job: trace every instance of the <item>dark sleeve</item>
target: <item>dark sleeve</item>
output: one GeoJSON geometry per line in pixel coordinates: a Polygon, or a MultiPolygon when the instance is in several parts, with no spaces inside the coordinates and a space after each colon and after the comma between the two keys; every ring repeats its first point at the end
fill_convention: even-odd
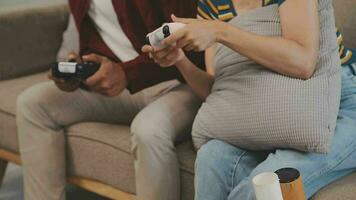
{"type": "Polygon", "coordinates": [[[136,58],[130,61],[121,63],[127,78],[128,85],[128,89],[131,93],[135,93],[143,89],[154,85],[163,81],[164,81],[176,78],[179,76],[179,72],[173,68],[162,68],[151,60],[146,54],[141,54],[136,58]]]}
{"type": "Polygon", "coordinates": [[[284,0],[277,0],[277,2],[279,6],[286,1],[284,0]]]}

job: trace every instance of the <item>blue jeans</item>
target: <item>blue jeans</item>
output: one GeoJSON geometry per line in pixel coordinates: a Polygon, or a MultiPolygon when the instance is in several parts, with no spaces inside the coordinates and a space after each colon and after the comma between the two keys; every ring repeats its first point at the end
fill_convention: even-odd
{"type": "Polygon", "coordinates": [[[254,200],[255,197],[251,181],[254,176],[262,172],[273,172],[281,168],[288,167],[292,167],[298,169],[301,173],[306,195],[308,199],[324,186],[349,174],[356,170],[356,68],[356,62],[353,64],[343,66],[342,75],[342,93],[340,111],[338,116],[337,125],[329,154],[306,153],[293,150],[280,149],[269,152],[261,152],[247,151],[218,140],[213,140],[204,145],[198,152],[196,164],[196,175],[195,179],[196,193],[195,200],[254,200]]]}

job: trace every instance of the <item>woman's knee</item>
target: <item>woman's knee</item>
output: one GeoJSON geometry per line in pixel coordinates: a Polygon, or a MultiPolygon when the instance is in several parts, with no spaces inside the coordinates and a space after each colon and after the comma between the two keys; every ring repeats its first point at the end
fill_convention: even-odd
{"type": "Polygon", "coordinates": [[[216,164],[222,164],[226,162],[229,162],[233,160],[237,157],[244,155],[246,151],[231,145],[225,142],[220,140],[214,139],[215,140],[211,140],[205,144],[198,150],[196,164],[202,166],[206,167],[215,165],[216,164]]]}

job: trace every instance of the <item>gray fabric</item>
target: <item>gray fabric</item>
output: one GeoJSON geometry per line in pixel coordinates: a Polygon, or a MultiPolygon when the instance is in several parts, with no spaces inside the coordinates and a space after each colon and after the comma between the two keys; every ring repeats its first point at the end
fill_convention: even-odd
{"type": "Polygon", "coordinates": [[[79,36],[75,23],[74,19],[72,15],[70,15],[67,29],[66,30],[63,34],[63,41],[57,55],[57,60],[60,61],[66,61],[69,53],[74,52],[78,54],[79,54],[79,36]]]}
{"type": "MultiPolygon", "coordinates": [[[[339,106],[341,77],[340,76],[340,61],[338,57],[333,11],[330,0],[319,0],[321,30],[320,37],[320,52],[315,73],[312,78],[306,81],[287,77],[271,71],[241,55],[223,45],[218,45],[216,56],[216,77],[211,94],[201,108],[196,118],[193,128],[193,139],[197,148],[212,138],[218,138],[243,148],[255,150],[264,150],[278,148],[290,148],[312,152],[327,153],[332,138],[339,106]]],[[[279,14],[277,5],[259,8],[241,15],[233,19],[229,23],[240,28],[260,35],[275,36],[281,36],[279,14]]]]}
{"type": "Polygon", "coordinates": [[[68,17],[68,7],[63,3],[62,5],[48,6],[22,10],[18,10],[7,13],[0,13],[0,36],[1,40],[0,57],[0,80],[8,79],[41,71],[48,69],[48,65],[54,61],[55,61],[57,52],[62,40],[62,34],[66,26],[68,17]]]}

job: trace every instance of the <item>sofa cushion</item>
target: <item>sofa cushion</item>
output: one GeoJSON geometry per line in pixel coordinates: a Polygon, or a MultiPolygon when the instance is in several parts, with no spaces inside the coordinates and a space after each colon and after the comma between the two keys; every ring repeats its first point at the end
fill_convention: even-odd
{"type": "Polygon", "coordinates": [[[16,122],[14,116],[0,111],[0,147],[13,152],[18,152],[18,146],[16,130],[16,122]]]}
{"type": "Polygon", "coordinates": [[[19,77],[21,78],[12,79],[0,82],[0,98],[0,111],[5,112],[9,114],[15,115],[16,111],[16,99],[19,94],[30,86],[48,79],[47,78],[47,73],[45,72],[29,76],[19,77]]]}
{"type": "Polygon", "coordinates": [[[26,7],[4,11],[0,13],[0,36],[1,40],[0,57],[0,80],[10,79],[24,75],[31,74],[45,70],[50,63],[54,61],[58,50],[62,40],[62,34],[66,26],[68,18],[68,6],[62,3],[58,5],[58,2],[46,3],[42,6],[29,6],[32,8],[26,8],[26,7]]]}
{"type": "Polygon", "coordinates": [[[127,192],[134,193],[135,191],[135,187],[133,165],[133,161],[130,154],[130,140],[129,127],[117,125],[98,123],[82,123],[73,126],[68,129],[67,136],[67,156],[69,162],[68,169],[69,175],[74,176],[84,177],[105,183],[127,192]]]}
{"type": "Polygon", "coordinates": [[[322,189],[311,199],[313,200],[352,200],[356,199],[355,194],[356,196],[356,173],[350,174],[352,175],[347,176],[342,179],[337,181],[322,189]]]}
{"type": "Polygon", "coordinates": [[[344,37],[345,44],[347,47],[356,48],[356,22],[355,18],[356,14],[356,0],[336,0],[338,1],[333,1],[335,12],[336,23],[338,27],[341,31],[343,33],[344,37]]]}

